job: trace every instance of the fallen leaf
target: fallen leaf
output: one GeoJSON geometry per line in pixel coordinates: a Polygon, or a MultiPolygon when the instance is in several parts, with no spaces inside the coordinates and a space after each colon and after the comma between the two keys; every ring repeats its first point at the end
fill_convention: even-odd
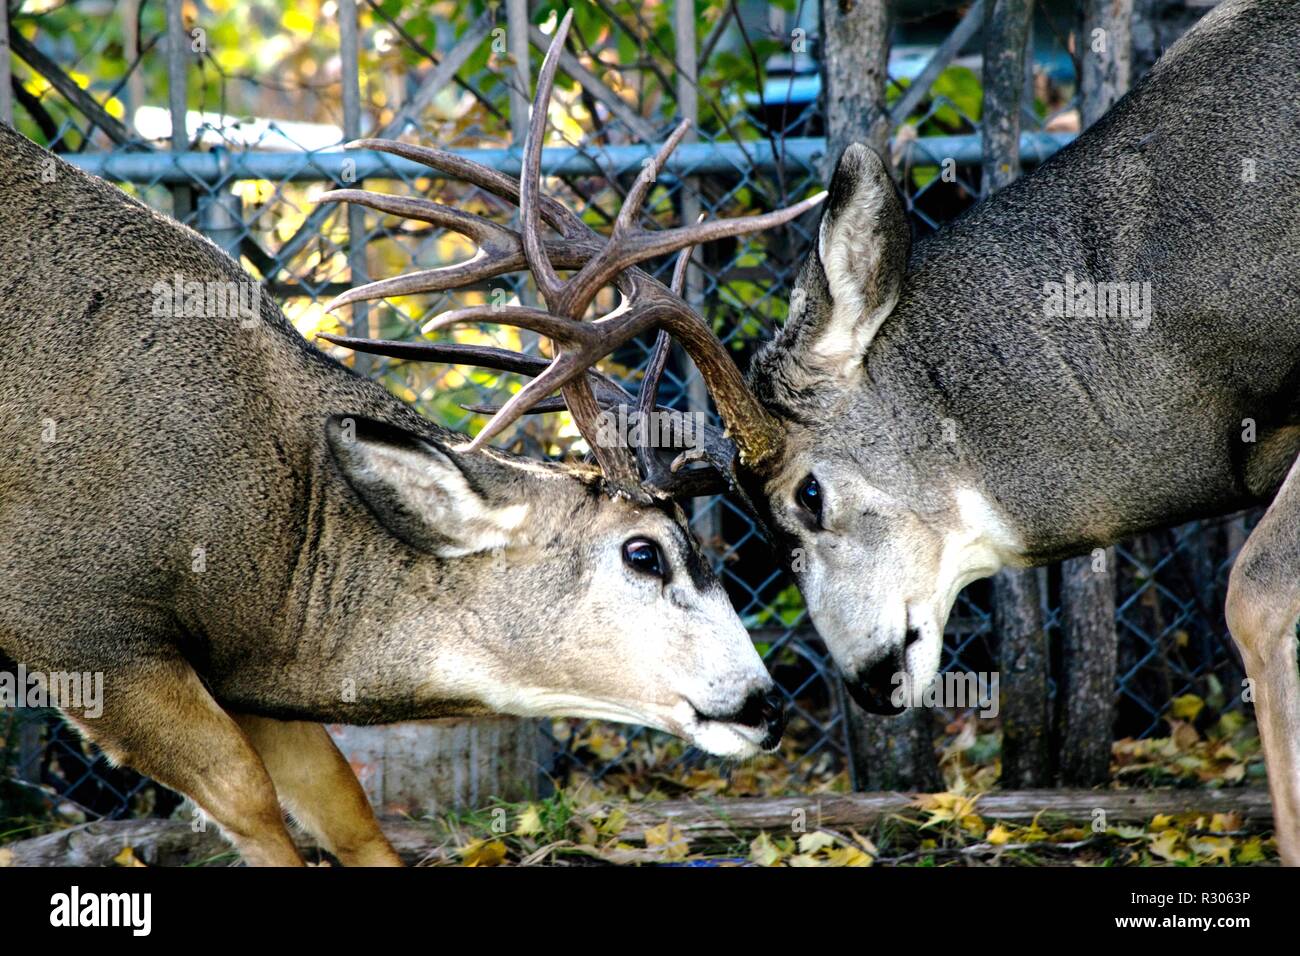
{"type": "Polygon", "coordinates": [[[476,867],[495,866],[501,864],[507,856],[507,848],[504,842],[497,840],[477,840],[458,850],[464,864],[468,867],[476,867]]]}
{"type": "Polygon", "coordinates": [[[772,842],[766,832],[760,832],[750,844],[750,860],[760,866],[773,866],[780,862],[783,856],[782,852],[772,842]]]}
{"type": "Polygon", "coordinates": [[[1227,865],[1231,863],[1231,857],[1234,841],[1228,837],[1202,837],[1189,840],[1188,846],[1201,857],[1227,865]]]}
{"type": "Polygon", "coordinates": [[[1152,839],[1149,849],[1152,854],[1171,862],[1181,862],[1188,859],[1189,853],[1185,850],[1179,849],[1178,845],[1181,841],[1181,836],[1177,830],[1170,828],[1163,831],[1152,839]]]}
{"type": "Polygon", "coordinates": [[[1009,842],[1011,838],[1011,832],[1003,825],[999,823],[990,831],[986,837],[986,841],[991,844],[997,846],[1003,845],[1009,842]]]}
{"type": "Polygon", "coordinates": [[[867,867],[873,865],[874,861],[873,855],[864,852],[855,847],[844,847],[829,850],[826,855],[828,865],[838,867],[867,867]]]}
{"type": "Polygon", "coordinates": [[[527,808],[520,814],[515,833],[521,835],[531,835],[541,832],[543,828],[539,810],[535,805],[529,804],[527,808]]]}
{"type": "Polygon", "coordinates": [[[135,867],[144,868],[145,864],[136,857],[133,847],[126,846],[114,857],[112,862],[116,865],[126,867],[135,867]]]}
{"type": "Polygon", "coordinates": [[[682,832],[669,821],[657,826],[646,830],[644,836],[647,849],[657,849],[665,860],[676,861],[684,860],[689,854],[689,840],[682,832]]]}
{"type": "Polygon", "coordinates": [[[815,853],[825,848],[834,846],[839,842],[836,837],[824,831],[816,831],[799,836],[798,847],[801,853],[815,853]]]}
{"type": "Polygon", "coordinates": [[[1266,858],[1263,849],[1261,837],[1252,837],[1243,843],[1238,849],[1237,858],[1237,863],[1252,863],[1263,862],[1266,858]]]}
{"type": "Polygon", "coordinates": [[[1173,716],[1182,720],[1194,721],[1206,704],[1202,698],[1194,694],[1185,694],[1174,698],[1171,702],[1171,712],[1173,716]]]}

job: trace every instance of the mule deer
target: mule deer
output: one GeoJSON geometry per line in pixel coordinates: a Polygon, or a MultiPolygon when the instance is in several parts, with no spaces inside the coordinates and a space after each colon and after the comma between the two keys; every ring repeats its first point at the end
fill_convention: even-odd
{"type": "Polygon", "coordinates": [[[960,588],[1005,566],[1030,566],[1089,551],[1144,531],[1271,501],[1232,569],[1227,620],[1252,682],[1283,861],[1300,865],[1300,690],[1294,633],[1300,610],[1300,400],[1300,185],[1291,153],[1300,118],[1300,5],[1290,0],[1229,0],[1208,14],[1104,118],[1041,167],[912,247],[902,202],[883,162],[864,145],[846,149],[833,176],[815,247],[793,288],[789,321],[756,357],[741,390],[719,344],[692,337],[682,340],[712,388],[736,454],[713,457],[758,507],[855,699],[870,711],[897,713],[898,677],[924,686],[938,670],[945,622],[960,588]]]}
{"type": "MultiPolygon", "coordinates": [[[[344,864],[396,863],[354,776],[319,722],[369,723],[496,712],[630,721],[673,732],[716,754],[745,755],[776,746],[784,721],[773,683],[672,497],[690,480],[686,458],[645,485],[629,448],[593,446],[602,467],[528,461],[439,427],[305,342],[261,289],[230,314],[188,314],[191,292],[249,286],[250,279],[209,241],[55,158],[10,129],[0,127],[0,243],[15,265],[0,282],[8,340],[0,358],[0,621],[0,649],[32,671],[102,673],[102,715],[67,705],[64,713],[106,754],[187,795],[219,824],[250,864],[300,864],[282,819],[280,802],[344,864]]],[[[607,246],[589,235],[574,246],[607,265],[600,279],[637,284],[648,302],[681,299],[631,266],[644,258],[784,221],[808,205],[761,217],[657,233],[630,228],[658,167],[647,167],[607,246]]],[[[445,212],[485,246],[472,264],[449,267],[441,278],[538,261],[537,222],[526,213],[522,237],[468,213],[445,212]]],[[[562,37],[546,58],[521,187],[477,166],[465,177],[534,203],[548,94],[562,37]]],[[[590,439],[596,429],[591,376],[564,384],[579,427],[590,439]]],[[[557,329],[556,367],[589,360],[557,329]]],[[[577,284],[552,279],[547,299],[571,294],[573,318],[583,313],[577,284]]],[[[539,209],[561,227],[576,222],[548,199],[539,209]]],[[[404,212],[428,216],[437,204],[408,199],[404,212]]],[[[609,328],[595,322],[582,328],[603,343],[609,328]]],[[[550,249],[565,268],[574,252],[550,249]]]]}

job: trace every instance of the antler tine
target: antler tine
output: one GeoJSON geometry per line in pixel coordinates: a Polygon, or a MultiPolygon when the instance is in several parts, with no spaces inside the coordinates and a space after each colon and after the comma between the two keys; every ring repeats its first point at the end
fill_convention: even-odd
{"type": "Polygon", "coordinates": [[[435,224],[459,233],[483,245],[510,239],[513,234],[504,227],[484,218],[457,208],[423,199],[394,195],[390,195],[355,189],[339,189],[325,192],[316,198],[316,203],[345,202],[356,203],[391,215],[435,224]]]}
{"type": "Polygon", "coordinates": [[[343,306],[357,302],[454,289],[521,269],[526,265],[521,252],[508,258],[494,259],[479,251],[470,259],[454,265],[400,275],[364,284],[345,291],[325,305],[325,312],[332,312],[343,306]]]}
{"type": "Polygon", "coordinates": [[[627,196],[614,224],[613,235],[617,237],[636,225],[637,217],[640,213],[646,198],[662,172],[667,161],[692,126],[691,120],[685,120],[677,126],[662,146],[651,162],[645,165],[627,196]]]}
{"type": "MultiPolygon", "coordinates": [[[[390,140],[364,138],[345,143],[347,149],[367,149],[392,154],[437,169],[452,178],[468,182],[516,205],[521,201],[519,183],[500,172],[458,155],[441,149],[390,140]]],[[[565,235],[594,234],[579,217],[558,201],[546,196],[540,196],[540,210],[543,220],[565,235]]]]}
{"type": "Polygon", "coordinates": [[[629,191],[617,216],[609,239],[569,282],[565,289],[564,311],[572,315],[582,314],[594,296],[622,269],[610,269],[609,264],[621,255],[627,237],[638,232],[637,221],[646,199],[668,159],[690,129],[692,123],[688,120],[678,125],[650,162],[646,163],[629,191]]]}
{"type": "Polygon", "coordinates": [[[539,356],[533,356],[495,347],[460,344],[444,344],[418,341],[414,342],[360,338],[318,332],[317,337],[336,345],[362,352],[413,361],[471,365],[514,374],[537,375],[549,365],[549,360],[539,356]]]}
{"type": "Polygon", "coordinates": [[[519,186],[522,240],[530,269],[547,304],[554,306],[564,287],[545,252],[541,228],[539,203],[541,191],[540,177],[541,155],[548,119],[549,102],[559,61],[573,16],[571,8],[561,21],[548,48],[539,73],[524,149],[524,159],[519,186]]]}
{"type": "MultiPolygon", "coordinates": [[[[352,350],[406,360],[471,366],[495,371],[534,377],[543,373],[552,364],[550,359],[495,347],[453,343],[415,342],[361,338],[318,332],[317,337],[352,350]]],[[[587,370],[587,377],[601,405],[608,405],[631,401],[631,396],[613,379],[593,368],[587,370]]],[[[562,411],[565,407],[560,399],[557,404],[547,400],[528,412],[562,411]]],[[[498,407],[478,405],[470,410],[479,411],[490,408],[494,412],[498,407]]]]}
{"type": "Polygon", "coordinates": [[[719,239],[758,232],[786,223],[819,205],[828,195],[823,192],[788,207],[756,216],[710,221],[672,229],[651,231],[639,229],[626,233],[622,241],[609,243],[597,266],[593,260],[572,282],[574,299],[587,301],[621,272],[642,261],[719,239]]]}
{"type": "MultiPolygon", "coordinates": [[[[656,407],[660,382],[666,366],[671,346],[671,337],[666,331],[660,330],[646,370],[638,400],[638,411],[643,415],[653,411],[656,407]]],[[[694,247],[689,247],[680,252],[674,268],[670,289],[675,294],[681,297],[694,247]]]]}
{"type": "MultiPolygon", "coordinates": [[[[348,290],[326,304],[325,311],[333,311],[343,305],[395,296],[442,291],[461,287],[518,271],[528,266],[518,235],[501,227],[503,234],[489,246],[480,247],[474,256],[460,263],[374,281],[348,290]]],[[[596,251],[594,244],[582,238],[568,240],[546,240],[547,255],[561,268],[580,268],[596,251]]]]}
{"type": "MultiPolygon", "coordinates": [[[[562,412],[569,410],[567,404],[561,396],[555,396],[541,400],[525,411],[526,415],[537,415],[562,412]]],[[[478,403],[474,404],[460,404],[460,408],[468,412],[490,416],[499,412],[503,406],[486,403],[478,403]]]]}

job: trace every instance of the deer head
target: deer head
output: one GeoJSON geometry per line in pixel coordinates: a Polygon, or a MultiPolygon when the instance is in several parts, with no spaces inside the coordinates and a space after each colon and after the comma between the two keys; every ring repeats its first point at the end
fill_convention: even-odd
{"type": "MultiPolygon", "coordinates": [[[[714,485],[708,456],[724,460],[734,448],[718,435],[664,460],[660,453],[606,438],[599,419],[603,406],[635,403],[638,410],[652,410],[671,332],[703,364],[715,364],[710,380],[721,400],[732,400],[746,426],[740,454],[764,457],[780,436],[707,326],[679,296],[689,249],[699,242],[751,232],[786,221],[816,204],[815,199],[769,215],[660,231],[642,230],[635,221],[667,157],[688,129],[681,125],[636,181],[606,240],[561,205],[540,194],[540,162],[549,96],[571,14],[562,21],[541,68],[519,182],[442,150],[383,140],[359,140],[349,146],[386,151],[431,166],[520,205],[521,223],[517,232],[479,216],[434,202],[347,189],[325,193],[320,200],[349,202],[452,229],[475,241],[481,251],[467,262],[371,283],[348,291],[327,308],[394,295],[446,290],[528,268],[548,308],[480,306],[443,314],[424,327],[427,334],[470,323],[502,323],[530,330],[552,340],[550,361],[496,349],[325,336],[332,343],[403,359],[477,364],[534,376],[471,441],[449,448],[370,426],[350,443],[331,433],[331,449],[350,484],[394,535],[451,559],[527,543],[554,587],[577,566],[590,570],[573,587],[572,616],[585,624],[583,639],[564,649],[545,684],[488,701],[497,709],[515,713],[561,713],[640,722],[678,733],[717,753],[740,754],[775,745],[782,725],[780,705],[743,626],[689,533],[685,517],[673,500],[714,485]],[[486,444],[523,414],[567,407],[600,466],[599,482],[582,465],[524,465],[486,444]],[[656,326],[662,329],[651,373],[636,400],[590,367],[619,345],[656,326]],[[562,485],[530,497],[544,498],[522,511],[510,505],[507,490],[525,472],[562,474],[600,493],[579,495],[587,514],[579,515],[562,485]],[[670,289],[636,267],[637,262],[685,249],[670,289]],[[623,296],[618,310],[589,322],[584,318],[597,293],[613,284],[623,296]],[[650,686],[628,687],[631,675],[642,675],[650,686]]],[[[503,674],[497,684],[510,687],[513,675],[503,674]]]]}

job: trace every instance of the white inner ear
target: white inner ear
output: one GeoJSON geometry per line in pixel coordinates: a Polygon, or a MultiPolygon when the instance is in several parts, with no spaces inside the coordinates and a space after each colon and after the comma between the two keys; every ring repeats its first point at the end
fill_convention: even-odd
{"type": "Polygon", "coordinates": [[[370,449],[369,468],[376,478],[398,491],[410,507],[436,532],[454,543],[438,550],[442,557],[457,557],[505,546],[516,538],[528,515],[528,505],[522,503],[496,507],[490,505],[470,486],[462,472],[436,449],[429,447],[427,452],[419,453],[379,443],[370,449]]]}
{"type": "Polygon", "coordinates": [[[875,229],[880,213],[889,197],[883,194],[886,186],[870,175],[865,175],[851,201],[834,217],[824,217],[819,230],[819,255],[826,275],[832,302],[831,315],[826,327],[812,346],[812,351],[828,364],[846,374],[858,365],[879,328],[898,302],[899,289],[893,288],[886,300],[869,309],[867,305],[866,288],[879,286],[882,242],[875,229]]]}

